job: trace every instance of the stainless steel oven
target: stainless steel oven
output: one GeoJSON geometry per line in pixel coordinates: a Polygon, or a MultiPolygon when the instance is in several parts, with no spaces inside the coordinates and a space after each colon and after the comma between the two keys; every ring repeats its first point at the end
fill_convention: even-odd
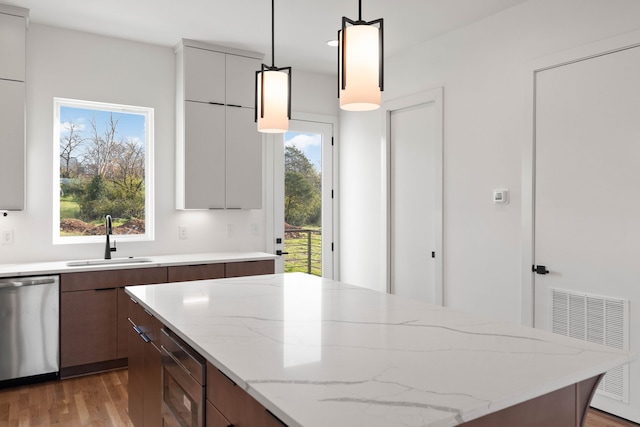
{"type": "Polygon", "coordinates": [[[206,360],[181,339],[171,331],[167,329],[162,329],[161,334],[162,362],[162,418],[164,427],[203,427],[205,422],[205,396],[206,374],[206,360]]]}

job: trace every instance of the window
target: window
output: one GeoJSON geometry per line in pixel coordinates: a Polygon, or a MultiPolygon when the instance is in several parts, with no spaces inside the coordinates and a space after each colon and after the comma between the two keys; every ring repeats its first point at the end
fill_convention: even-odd
{"type": "Polygon", "coordinates": [[[153,240],[153,108],[54,98],[54,118],[53,241],[57,244],[102,242],[105,231],[105,216],[110,214],[113,219],[113,234],[119,235],[118,240],[127,241],[153,240]]]}

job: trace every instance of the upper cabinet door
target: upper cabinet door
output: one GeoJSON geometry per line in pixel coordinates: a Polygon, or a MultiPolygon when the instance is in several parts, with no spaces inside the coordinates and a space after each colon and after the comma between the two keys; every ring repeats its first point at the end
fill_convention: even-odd
{"type": "Polygon", "coordinates": [[[260,60],[247,57],[232,55],[227,55],[226,60],[226,105],[254,108],[255,100],[255,85],[256,73],[260,68],[260,60]]]}
{"type": "Polygon", "coordinates": [[[188,209],[223,209],[225,205],[225,107],[221,106],[187,101],[185,105],[184,184],[184,204],[179,208],[188,209]]]}
{"type": "Polygon", "coordinates": [[[254,120],[254,110],[246,108],[227,107],[226,113],[226,209],[262,209],[262,138],[256,127],[254,120]]]}
{"type": "Polygon", "coordinates": [[[225,54],[223,53],[185,46],[184,49],[184,78],[185,100],[199,102],[225,104],[225,54]]]}
{"type": "Polygon", "coordinates": [[[0,210],[24,210],[25,187],[25,82],[0,80],[0,145],[2,152],[0,156],[0,210]]]}
{"type": "Polygon", "coordinates": [[[0,13],[0,79],[21,81],[25,81],[25,63],[26,41],[26,21],[24,17],[9,15],[0,13]]]}

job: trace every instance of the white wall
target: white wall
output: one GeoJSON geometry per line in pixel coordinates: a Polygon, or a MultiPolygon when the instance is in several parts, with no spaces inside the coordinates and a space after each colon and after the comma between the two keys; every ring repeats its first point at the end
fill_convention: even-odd
{"type": "MultiPolygon", "coordinates": [[[[121,243],[115,256],[128,256],[219,251],[252,251],[265,249],[265,210],[239,211],[175,211],[175,65],[172,47],[156,46],[35,24],[31,24],[27,36],[27,209],[22,212],[10,212],[8,217],[0,217],[0,230],[14,230],[14,246],[0,246],[0,264],[52,260],[100,258],[105,247],[101,244],[52,245],[53,97],[59,97],[152,107],[155,111],[155,194],[156,238],[154,242],[121,243]],[[188,240],[178,240],[178,225],[188,225],[188,240]],[[234,224],[235,238],[227,238],[226,224],[234,224]],[[258,224],[259,234],[255,235],[251,232],[253,224],[258,224]]],[[[304,106],[304,111],[338,115],[334,102],[329,102],[325,94],[335,88],[331,78],[297,71],[296,76],[308,86],[295,100],[304,106]]]]}
{"type": "MultiPolygon", "coordinates": [[[[632,0],[532,0],[434,40],[408,49],[403,54],[386,59],[384,99],[388,100],[442,86],[444,90],[444,251],[445,302],[447,306],[520,322],[521,238],[521,173],[524,110],[524,80],[527,61],[556,52],[640,28],[640,2],[632,0]],[[492,205],[491,198],[493,188],[511,189],[511,204],[504,206],[492,205]]],[[[341,251],[342,281],[377,289],[385,289],[386,273],[379,273],[379,263],[386,248],[378,244],[384,231],[383,216],[372,211],[381,204],[382,188],[385,178],[381,167],[380,114],[355,115],[341,112],[341,198],[343,205],[341,251]]]]}

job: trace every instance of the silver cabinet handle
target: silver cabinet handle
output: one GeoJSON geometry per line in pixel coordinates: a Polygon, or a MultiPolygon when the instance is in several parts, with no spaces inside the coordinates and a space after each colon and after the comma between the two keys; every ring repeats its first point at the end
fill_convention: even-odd
{"type": "Polygon", "coordinates": [[[188,374],[191,375],[191,372],[169,351],[162,345],[161,344],[161,349],[182,369],[188,374]]]}

